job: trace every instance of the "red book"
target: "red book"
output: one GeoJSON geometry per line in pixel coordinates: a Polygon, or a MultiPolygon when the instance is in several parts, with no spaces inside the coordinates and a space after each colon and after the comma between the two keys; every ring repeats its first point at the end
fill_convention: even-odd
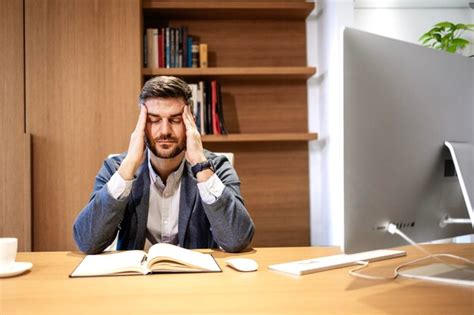
{"type": "Polygon", "coordinates": [[[221,134],[219,119],[219,117],[217,113],[217,83],[214,79],[211,83],[211,100],[212,120],[212,126],[213,134],[221,134]]]}
{"type": "Polygon", "coordinates": [[[165,55],[164,44],[164,29],[161,29],[161,31],[158,37],[158,57],[159,55],[158,63],[158,67],[160,68],[164,68],[165,66],[164,59],[165,55]]]}

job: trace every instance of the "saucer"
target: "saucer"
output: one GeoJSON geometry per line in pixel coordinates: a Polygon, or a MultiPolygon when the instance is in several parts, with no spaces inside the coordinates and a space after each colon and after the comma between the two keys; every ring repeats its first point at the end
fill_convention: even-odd
{"type": "Polygon", "coordinates": [[[0,270],[0,278],[15,276],[24,272],[31,269],[33,265],[31,262],[15,262],[12,266],[5,270],[0,270]]]}

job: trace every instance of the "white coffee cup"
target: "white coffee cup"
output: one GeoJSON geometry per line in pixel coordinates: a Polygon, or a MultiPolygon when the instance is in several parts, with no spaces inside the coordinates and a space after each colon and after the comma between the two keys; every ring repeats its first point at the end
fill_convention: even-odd
{"type": "Polygon", "coordinates": [[[10,269],[14,264],[16,258],[18,241],[17,238],[0,238],[0,271],[10,269]]]}

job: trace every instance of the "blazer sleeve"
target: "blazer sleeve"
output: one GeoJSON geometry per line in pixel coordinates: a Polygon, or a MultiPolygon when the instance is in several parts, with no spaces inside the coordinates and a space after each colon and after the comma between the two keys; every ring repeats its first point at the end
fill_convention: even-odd
{"type": "Polygon", "coordinates": [[[244,250],[250,243],[254,234],[254,224],[245,206],[240,190],[240,181],[236,172],[230,163],[225,157],[211,154],[211,157],[214,163],[216,170],[216,174],[225,186],[223,193],[214,203],[210,204],[202,203],[205,212],[211,226],[213,236],[219,246],[226,251],[231,252],[238,252],[244,250]]]}
{"type": "Polygon", "coordinates": [[[103,165],[100,170],[95,179],[94,188],[89,201],[79,214],[76,219],[73,226],[73,233],[74,239],[79,249],[83,252],[89,254],[94,254],[102,252],[112,243],[116,236],[127,206],[128,198],[124,198],[124,200],[117,200],[113,198],[109,192],[106,184],[118,168],[124,156],[122,155],[105,160],[103,165]]]}

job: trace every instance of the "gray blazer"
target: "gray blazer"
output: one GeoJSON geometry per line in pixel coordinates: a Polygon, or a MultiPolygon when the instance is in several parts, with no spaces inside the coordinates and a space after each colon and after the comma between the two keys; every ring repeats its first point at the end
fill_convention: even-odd
{"type": "MultiPolygon", "coordinates": [[[[186,162],[183,173],[181,188],[178,229],[179,246],[190,249],[201,248],[213,248],[220,247],[229,252],[237,252],[246,248],[251,242],[254,232],[254,224],[245,206],[240,191],[240,181],[234,169],[226,158],[205,150],[206,157],[212,160],[216,169],[216,173],[225,186],[223,193],[217,201],[210,205],[202,202],[197,186],[197,181],[192,174],[190,165],[186,162]]],[[[145,244],[149,203],[149,196],[150,182],[147,158],[135,175],[137,179],[133,182],[130,195],[123,200],[116,200],[109,194],[106,184],[117,170],[127,153],[122,154],[105,160],[103,165],[96,177],[94,188],[90,200],[77,217],[73,227],[73,232],[75,241],[80,250],[88,254],[100,253],[112,243],[119,231],[117,250],[143,249],[145,244]]]]}

